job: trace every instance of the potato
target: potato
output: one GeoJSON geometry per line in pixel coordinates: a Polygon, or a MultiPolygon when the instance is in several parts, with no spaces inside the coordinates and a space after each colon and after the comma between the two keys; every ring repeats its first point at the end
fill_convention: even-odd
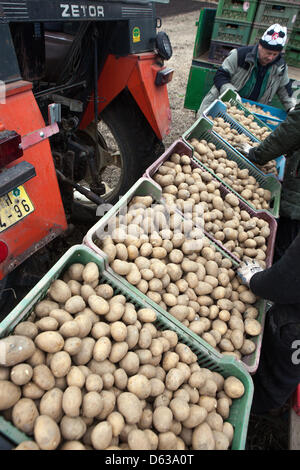
{"type": "Polygon", "coordinates": [[[222,432],[223,430],[223,419],[221,415],[213,411],[207,415],[206,421],[207,423],[210,427],[212,431],[218,431],[222,432]]]}
{"type": "Polygon", "coordinates": [[[8,367],[21,363],[27,360],[34,353],[35,349],[34,342],[30,338],[26,336],[13,335],[0,339],[0,365],[8,367]]]}
{"type": "Polygon", "coordinates": [[[231,398],[239,398],[244,395],[245,389],[243,384],[238,378],[231,376],[227,378],[226,378],[224,382],[224,390],[227,395],[231,398]]]}
{"type": "Polygon", "coordinates": [[[40,450],[37,444],[33,441],[22,441],[18,446],[13,449],[15,450],[40,450]]]}
{"type": "Polygon", "coordinates": [[[14,331],[14,335],[22,336],[26,336],[32,339],[33,340],[38,333],[38,329],[35,323],[34,323],[30,321],[22,321],[15,327],[14,331]]]}
{"type": "Polygon", "coordinates": [[[230,411],[230,403],[228,399],[224,397],[225,398],[219,398],[217,401],[217,412],[224,418],[222,419],[226,419],[229,417],[230,411]]]}
{"type": "Polygon", "coordinates": [[[27,383],[31,380],[33,374],[33,370],[31,366],[30,365],[25,363],[20,363],[22,364],[18,364],[13,367],[12,368],[10,372],[10,378],[13,383],[17,385],[23,385],[27,383]]]}
{"type": "Polygon", "coordinates": [[[37,316],[37,317],[41,318],[47,316],[49,316],[51,311],[55,309],[59,309],[59,304],[56,302],[49,300],[43,300],[37,304],[34,310],[37,316]]]}
{"type": "Polygon", "coordinates": [[[59,325],[58,321],[54,318],[49,316],[45,317],[43,317],[43,318],[36,322],[36,326],[42,331],[49,331],[53,330],[53,331],[57,330],[57,329],[59,325]]]}
{"type": "Polygon", "coordinates": [[[59,333],[65,338],[74,337],[78,336],[80,329],[78,322],[75,321],[77,320],[71,320],[73,321],[68,321],[62,324],[62,325],[59,330],[59,333]]]}
{"type": "Polygon", "coordinates": [[[55,387],[45,393],[41,398],[39,407],[41,415],[46,415],[52,418],[57,424],[61,419],[63,414],[62,405],[63,391],[56,387],[55,387]]]}
{"type": "Polygon", "coordinates": [[[227,450],[229,447],[230,443],[228,438],[226,434],[220,431],[214,430],[212,431],[215,442],[215,450],[227,450]]]}
{"type": "Polygon", "coordinates": [[[163,381],[156,377],[154,377],[150,379],[150,385],[151,389],[150,396],[152,397],[156,397],[162,394],[165,390],[165,385],[163,381]]]}
{"type": "Polygon", "coordinates": [[[62,309],[57,308],[50,311],[49,316],[56,319],[58,322],[60,326],[64,323],[68,321],[72,321],[73,319],[72,315],[66,311],[62,309]]]}
{"type": "Polygon", "coordinates": [[[170,430],[173,418],[173,414],[171,410],[171,409],[166,406],[159,406],[154,410],[153,415],[153,425],[156,430],[160,433],[166,432],[170,430]]]}
{"type": "Polygon", "coordinates": [[[25,433],[31,435],[33,432],[34,427],[34,423],[39,414],[38,410],[33,400],[26,398],[21,398],[14,406],[12,410],[12,420],[14,425],[19,429],[25,433]]]}
{"type": "Polygon", "coordinates": [[[100,338],[99,338],[94,347],[93,352],[93,356],[96,361],[103,361],[108,358],[111,352],[112,346],[112,344],[109,338],[105,336],[104,336],[100,338]]]}
{"type": "Polygon", "coordinates": [[[55,379],[51,371],[44,363],[33,368],[33,375],[32,380],[37,386],[43,390],[49,390],[55,386],[55,379]]]}
{"type": "Polygon", "coordinates": [[[140,401],[135,394],[128,392],[124,392],[119,395],[117,399],[117,403],[118,411],[122,414],[125,419],[126,423],[131,424],[138,423],[141,417],[142,413],[142,406],[140,401]]]}
{"type": "Polygon", "coordinates": [[[143,375],[139,374],[138,374],[131,376],[128,380],[127,387],[128,391],[135,394],[138,398],[142,400],[148,398],[151,392],[151,389],[149,381],[147,377],[143,375]]]}
{"type": "Polygon", "coordinates": [[[106,300],[108,300],[113,297],[114,294],[113,289],[109,284],[100,284],[102,285],[98,285],[95,289],[97,295],[105,299],[106,300]]]}
{"type": "Polygon", "coordinates": [[[127,342],[123,341],[123,342],[114,343],[112,346],[111,351],[109,356],[109,360],[113,363],[116,363],[122,360],[127,353],[128,351],[128,346],[127,342]]]}
{"type": "Polygon", "coordinates": [[[81,412],[83,416],[89,418],[93,418],[97,416],[102,411],[103,407],[103,403],[102,398],[97,391],[90,391],[83,396],[82,406],[82,410],[81,412]]]}
{"type": "Polygon", "coordinates": [[[62,399],[62,407],[64,412],[66,416],[74,418],[79,416],[80,412],[80,408],[82,401],[82,395],[81,390],[79,387],[75,386],[70,386],[64,391],[62,399]]]}
{"type": "Polygon", "coordinates": [[[83,419],[79,417],[75,418],[72,418],[65,415],[61,420],[60,423],[60,428],[61,434],[63,438],[70,441],[73,440],[80,440],[85,433],[87,428],[87,427],[83,419]]]}
{"type": "Polygon", "coordinates": [[[82,313],[80,313],[76,316],[75,320],[77,323],[79,327],[79,332],[77,336],[82,339],[86,337],[90,332],[92,328],[92,321],[90,317],[86,314],[82,313]]]}
{"type": "Polygon", "coordinates": [[[98,280],[99,276],[99,270],[97,264],[94,262],[90,262],[85,265],[83,270],[82,273],[82,278],[85,283],[90,284],[98,280]]]}
{"type": "Polygon", "coordinates": [[[144,431],[137,429],[133,430],[131,430],[128,435],[128,444],[130,449],[133,450],[151,450],[151,444],[146,433],[144,431]]]}
{"type": "Polygon", "coordinates": [[[52,281],[48,294],[50,295],[51,299],[59,303],[65,303],[71,296],[72,295],[70,287],[63,281],[59,279],[52,281]]]}
{"type": "Polygon", "coordinates": [[[82,339],[82,340],[79,352],[77,354],[73,355],[73,362],[77,365],[84,365],[88,363],[92,358],[93,356],[93,352],[95,345],[95,340],[90,337],[86,337],[82,339]]]}
{"type": "Polygon", "coordinates": [[[189,417],[190,413],[190,407],[188,403],[184,400],[180,398],[174,398],[170,403],[170,409],[172,410],[174,418],[178,421],[180,422],[184,421],[189,417]]]}
{"type": "Polygon", "coordinates": [[[149,308],[143,308],[138,310],[137,315],[139,320],[144,323],[151,322],[155,322],[156,320],[156,313],[153,309],[149,308]]]}
{"type": "Polygon", "coordinates": [[[86,447],[79,441],[67,441],[61,446],[59,450],[68,450],[72,451],[77,450],[86,450],[86,447]]]}
{"type": "Polygon", "coordinates": [[[125,341],[125,340],[127,336],[127,329],[126,325],[122,322],[121,321],[117,321],[110,324],[110,333],[112,337],[115,341],[125,341]]]}
{"type": "Polygon", "coordinates": [[[82,297],[80,295],[76,295],[71,297],[65,302],[64,308],[67,312],[71,314],[75,314],[83,310],[86,306],[86,304],[82,297]]]}
{"type": "Polygon", "coordinates": [[[240,300],[245,303],[248,304],[254,304],[256,301],[256,296],[250,291],[244,291],[239,294],[239,296],[240,300]]]}
{"type": "Polygon", "coordinates": [[[67,338],[64,343],[64,350],[71,356],[75,355],[80,351],[82,339],[78,337],[69,337],[71,338],[67,338]]]}
{"type": "Polygon", "coordinates": [[[91,434],[91,438],[92,444],[94,449],[99,450],[103,450],[107,448],[111,443],[112,439],[112,427],[110,423],[106,421],[103,421],[95,426],[92,431],[91,434]]]}
{"type": "Polygon", "coordinates": [[[83,264],[79,263],[74,263],[69,267],[68,271],[67,271],[71,279],[79,281],[79,282],[83,280],[82,275],[83,271],[85,266],[83,264]]]}
{"type": "Polygon", "coordinates": [[[97,295],[90,295],[88,299],[88,303],[91,309],[98,315],[105,315],[109,312],[110,308],[109,307],[109,303],[103,298],[97,295]]]}
{"type": "Polygon", "coordinates": [[[97,419],[104,420],[108,417],[110,413],[114,410],[116,402],[116,397],[113,391],[101,390],[100,395],[102,399],[103,404],[103,408],[102,410],[97,417],[97,419]]]}
{"type": "Polygon", "coordinates": [[[187,428],[194,428],[200,424],[204,422],[207,416],[207,410],[203,407],[195,404],[191,404],[190,408],[190,412],[188,418],[183,421],[182,425],[187,428]]]}
{"type": "Polygon", "coordinates": [[[63,349],[64,344],[64,340],[62,336],[57,332],[53,331],[48,331],[50,332],[43,332],[36,336],[35,341],[36,346],[42,350],[43,351],[50,353],[55,353],[63,349]]]}
{"type": "Polygon", "coordinates": [[[261,325],[256,319],[246,318],[244,323],[245,325],[245,332],[251,336],[256,336],[260,334],[262,329],[261,326],[261,325]]]}
{"type": "Polygon", "coordinates": [[[116,411],[113,412],[108,415],[107,420],[111,425],[112,427],[112,433],[113,437],[118,437],[120,434],[125,425],[124,417],[118,412],[116,411]]]}
{"type": "Polygon", "coordinates": [[[50,362],[50,368],[52,372],[55,377],[65,377],[68,373],[70,371],[72,362],[69,354],[65,351],[60,351],[58,352],[53,354],[53,355],[50,362]]]}
{"type": "Polygon", "coordinates": [[[202,423],[197,426],[194,430],[192,436],[192,449],[195,450],[215,450],[215,441],[213,433],[211,429],[207,423],[202,423]]]}
{"type": "Polygon", "coordinates": [[[233,439],[234,433],[234,429],[230,422],[225,422],[223,425],[223,432],[227,437],[229,441],[229,445],[230,445],[233,439]]]}
{"type": "Polygon", "coordinates": [[[58,446],[61,439],[61,435],[60,430],[57,424],[53,419],[48,416],[44,415],[39,415],[35,421],[34,428],[34,437],[37,444],[41,450],[55,450],[58,446]]]}
{"type": "Polygon", "coordinates": [[[185,379],[184,374],[182,371],[176,368],[172,368],[167,372],[165,383],[168,390],[174,391],[176,390],[181,386],[185,379]]]}

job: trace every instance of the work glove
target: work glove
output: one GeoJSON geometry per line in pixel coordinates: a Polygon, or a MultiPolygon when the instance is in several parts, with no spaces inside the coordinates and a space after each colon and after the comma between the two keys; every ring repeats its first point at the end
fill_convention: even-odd
{"type": "Polygon", "coordinates": [[[237,101],[242,102],[242,99],[240,95],[236,92],[235,91],[236,95],[236,100],[239,100],[237,101]]]}
{"type": "Polygon", "coordinates": [[[295,108],[295,106],[291,107],[288,111],[288,113],[294,110],[295,108]]]}
{"type": "Polygon", "coordinates": [[[247,285],[249,288],[250,281],[253,275],[264,270],[262,268],[257,261],[253,260],[250,261],[248,261],[242,262],[237,270],[237,274],[240,278],[243,284],[247,285]]]}
{"type": "Polygon", "coordinates": [[[240,143],[236,145],[236,149],[246,157],[248,157],[250,151],[253,147],[247,143],[240,143]]]}

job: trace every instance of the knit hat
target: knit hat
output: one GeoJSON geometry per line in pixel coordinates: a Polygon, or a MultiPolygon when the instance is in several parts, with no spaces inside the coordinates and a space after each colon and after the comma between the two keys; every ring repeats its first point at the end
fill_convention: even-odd
{"type": "Polygon", "coordinates": [[[287,28],[278,24],[273,24],[266,30],[259,42],[265,49],[276,51],[281,51],[283,48],[286,42],[287,38],[287,28]]]}

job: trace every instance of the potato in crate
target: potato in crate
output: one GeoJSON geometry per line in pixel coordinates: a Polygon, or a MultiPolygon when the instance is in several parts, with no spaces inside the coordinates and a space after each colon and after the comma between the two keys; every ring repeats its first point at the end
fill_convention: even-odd
{"type": "Polygon", "coordinates": [[[0,350],[8,353],[1,355],[0,408],[0,432],[20,449],[39,450],[161,450],[244,449],[253,392],[253,383],[245,368],[231,357],[220,358],[212,354],[198,342],[172,317],[154,310],[145,299],[136,294],[104,269],[105,261],[86,246],[73,246],[20,303],[1,326],[0,350]],[[20,344],[19,338],[26,339],[29,346],[16,352],[14,347],[20,344]],[[189,431],[180,435],[178,430],[182,425],[189,431]],[[214,419],[218,422],[218,431],[215,430],[214,419]],[[86,308],[78,312],[84,302],[86,308]]]}
{"type": "MultiPolygon", "coordinates": [[[[244,286],[240,286],[241,294],[236,292],[230,301],[229,289],[224,291],[225,286],[230,286],[235,291],[241,283],[233,270],[240,264],[224,246],[215,242],[213,238],[203,237],[203,229],[200,225],[202,220],[191,219],[167,204],[167,199],[162,199],[162,190],[154,181],[143,177],[123,197],[95,226],[91,228],[84,239],[84,243],[106,259],[107,269],[138,294],[145,296],[155,309],[159,309],[162,313],[167,312],[188,328],[195,339],[208,347],[213,354],[230,355],[242,360],[249,373],[254,373],[258,365],[265,314],[265,301],[256,299],[244,286]],[[232,304],[237,297],[248,306],[244,312],[245,318],[255,329],[242,328],[246,336],[242,342],[241,334],[237,346],[231,346],[226,337],[227,326],[223,324],[230,320],[228,314],[234,307],[241,308],[241,303],[232,304]],[[131,247],[137,220],[140,228],[139,233],[138,250],[131,247]],[[226,280],[216,279],[216,269],[221,268],[226,280]],[[217,316],[220,310],[226,310],[218,320],[217,316]],[[150,212],[154,224],[149,224],[150,212]],[[124,255],[126,246],[129,258],[124,255]],[[129,226],[124,234],[124,224],[129,226]],[[211,330],[218,329],[217,333],[211,330]]],[[[170,162],[165,162],[174,146],[169,149],[149,171],[156,167],[160,171],[164,171],[170,162]]],[[[179,140],[175,145],[185,149],[184,154],[192,149],[179,140]]],[[[207,173],[200,169],[199,174],[207,173]]]]}

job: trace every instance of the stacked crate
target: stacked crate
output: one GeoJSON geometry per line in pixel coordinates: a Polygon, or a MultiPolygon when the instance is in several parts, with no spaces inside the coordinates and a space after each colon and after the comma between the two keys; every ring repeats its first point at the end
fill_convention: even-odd
{"type": "Polygon", "coordinates": [[[244,1],[242,0],[219,0],[218,6],[216,14],[209,53],[209,60],[216,63],[221,63],[227,56],[232,49],[239,47],[248,45],[248,43],[254,18],[259,1],[255,0],[244,1]]]}
{"type": "Polygon", "coordinates": [[[284,49],[285,53],[285,58],[288,65],[299,66],[300,58],[300,15],[298,15],[300,4],[300,0],[291,0],[287,1],[273,0],[260,0],[256,13],[249,38],[249,45],[253,45],[257,43],[267,28],[273,24],[278,23],[283,26],[287,26],[288,41],[284,49]]]}

